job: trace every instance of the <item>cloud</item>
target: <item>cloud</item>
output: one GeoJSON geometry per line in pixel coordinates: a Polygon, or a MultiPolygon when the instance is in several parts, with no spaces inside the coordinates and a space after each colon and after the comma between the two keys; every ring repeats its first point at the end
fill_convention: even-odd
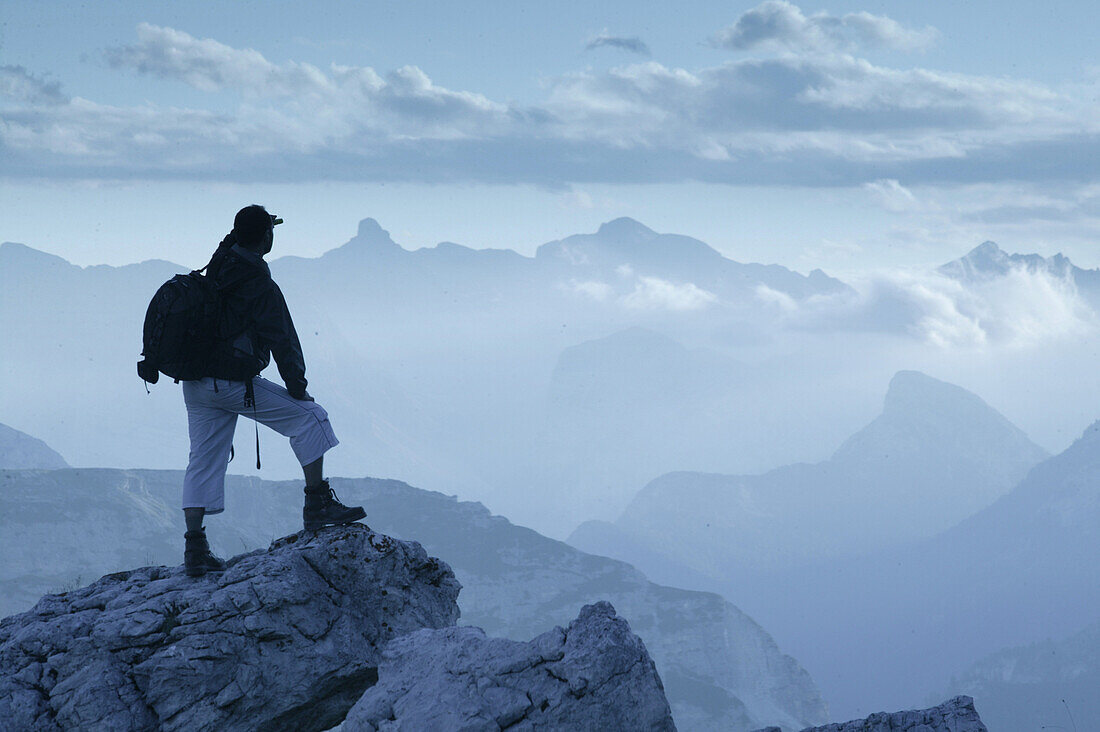
{"type": "Polygon", "coordinates": [[[853,284],[860,293],[854,298],[826,298],[798,305],[798,311],[789,314],[788,322],[802,328],[829,328],[907,334],[931,345],[942,348],[983,348],[989,346],[1028,348],[1059,340],[1076,339],[1095,334],[1099,323],[1097,315],[1077,291],[1072,281],[1044,271],[1031,271],[1021,266],[1012,268],[1005,276],[967,284],[938,274],[897,271],[877,273],[853,284]]]}
{"type": "MultiPolygon", "coordinates": [[[[543,101],[523,106],[440,86],[416,66],[381,73],[369,67],[274,63],[253,49],[238,49],[174,29],[142,24],[135,43],[106,52],[110,66],[220,94],[214,109],[182,109],[149,104],[122,108],[62,94],[19,67],[5,67],[0,105],[0,148],[5,156],[4,177],[153,178],[252,181],[394,181],[528,183],[567,191],[572,184],[700,181],[735,184],[860,185],[873,180],[883,194],[890,180],[912,184],[1018,180],[1093,180],[1096,171],[1089,163],[1100,150],[1097,117],[1086,103],[1035,83],[919,69],[892,69],[843,54],[746,59],[696,70],[669,67],[653,61],[567,75],[550,81],[543,101]],[[240,106],[224,112],[224,96],[236,95],[240,106]]],[[[893,190],[896,204],[905,193],[893,190]]]]}
{"type": "Polygon", "coordinates": [[[781,311],[785,313],[794,313],[798,308],[798,304],[791,296],[787,294],[769,287],[761,283],[755,288],[755,295],[757,299],[763,302],[776,307],[781,311]]]}
{"type": "Polygon", "coordinates": [[[598,302],[604,302],[610,300],[614,294],[614,290],[612,286],[607,283],[598,281],[583,281],[571,280],[566,289],[577,294],[587,297],[598,302]]]}
{"type": "Polygon", "coordinates": [[[863,188],[872,194],[885,209],[898,212],[914,209],[918,204],[917,199],[910,190],[903,186],[895,179],[883,179],[864,184],[863,188]]]}
{"type": "Polygon", "coordinates": [[[138,44],[106,50],[106,59],[113,68],[127,68],[164,79],[176,80],[203,91],[235,91],[251,103],[266,102],[265,109],[260,111],[273,122],[306,122],[328,134],[433,137],[451,138],[483,133],[507,122],[508,106],[495,103],[480,94],[446,89],[435,85],[420,68],[406,65],[382,77],[373,68],[333,65],[326,71],[305,63],[273,64],[254,49],[234,49],[213,39],[197,39],[181,31],[142,23],[137,28],[138,44]]]}
{"type": "Polygon", "coordinates": [[[650,276],[639,276],[636,282],[634,290],[621,299],[622,304],[630,309],[647,310],[691,311],[702,309],[718,301],[714,294],[691,283],[676,283],[650,276]]]}
{"type": "Polygon", "coordinates": [[[605,31],[588,42],[586,46],[586,50],[593,50],[602,47],[607,47],[619,49],[644,56],[651,56],[650,51],[646,43],[637,37],[630,37],[614,36],[610,35],[605,31]]]}
{"type": "Polygon", "coordinates": [[[18,103],[53,105],[63,104],[69,101],[67,97],[60,92],[60,82],[48,82],[28,72],[23,66],[13,65],[0,66],[0,98],[6,98],[18,103]]]}
{"type": "Polygon", "coordinates": [[[852,51],[864,47],[877,47],[906,51],[919,50],[927,47],[939,36],[935,28],[909,29],[889,17],[862,12],[836,16],[821,12],[807,17],[799,7],[783,0],[767,0],[741,15],[734,24],[719,32],[712,40],[713,45],[733,50],[748,50],[753,49],[828,52],[852,51]]]}

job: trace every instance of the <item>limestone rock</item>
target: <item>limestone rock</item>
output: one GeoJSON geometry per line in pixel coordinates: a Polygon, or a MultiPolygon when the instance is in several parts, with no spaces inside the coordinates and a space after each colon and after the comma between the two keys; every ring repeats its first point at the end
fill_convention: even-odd
{"type": "Polygon", "coordinates": [[[936,707],[920,710],[873,714],[865,719],[808,728],[801,732],[988,732],[987,728],[980,718],[974,706],[973,698],[966,696],[957,696],[936,707]]]}
{"type": "Polygon", "coordinates": [[[368,690],[350,712],[343,728],[393,732],[438,729],[494,731],[504,728],[530,730],[675,730],[670,709],[654,664],[643,643],[607,602],[586,605],[567,629],[557,627],[527,642],[488,637],[479,628],[467,627],[418,631],[392,641],[385,651],[377,684],[368,690]]]}
{"type": "Polygon", "coordinates": [[[336,725],[376,677],[382,649],[392,638],[422,628],[450,627],[457,619],[459,585],[448,565],[428,556],[419,543],[394,540],[359,524],[309,534],[299,533],[276,541],[268,548],[232,558],[225,573],[189,579],[180,567],[155,566],[113,574],[78,590],[44,597],[32,610],[0,621],[0,717],[14,729],[220,730],[253,729],[323,730],[336,725]]]}

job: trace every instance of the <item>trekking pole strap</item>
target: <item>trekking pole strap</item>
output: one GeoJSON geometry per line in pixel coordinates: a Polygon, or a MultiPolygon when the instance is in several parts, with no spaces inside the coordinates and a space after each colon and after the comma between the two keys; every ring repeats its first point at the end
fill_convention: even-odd
{"type": "Polygon", "coordinates": [[[246,381],[246,385],[244,407],[252,406],[254,413],[254,422],[256,441],[256,466],[257,470],[261,469],[260,452],[260,446],[258,434],[258,421],[253,382],[251,378],[246,381]]]}

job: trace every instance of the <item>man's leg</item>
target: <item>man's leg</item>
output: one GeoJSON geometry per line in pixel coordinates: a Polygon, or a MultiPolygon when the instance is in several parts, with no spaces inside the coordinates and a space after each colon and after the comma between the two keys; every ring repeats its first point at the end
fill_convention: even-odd
{"type": "Polygon", "coordinates": [[[203,530],[203,520],[205,512],[205,508],[201,507],[183,508],[185,518],[186,532],[199,531],[203,530]]]}
{"type": "Polygon", "coordinates": [[[310,463],[302,466],[307,488],[319,486],[323,481],[323,455],[310,463]]]}
{"type": "Polygon", "coordinates": [[[329,423],[327,412],[315,402],[293,399],[284,388],[257,376],[253,381],[255,397],[255,410],[242,409],[241,414],[251,417],[290,438],[291,446],[302,467],[306,483],[303,522],[307,530],[314,530],[324,526],[346,524],[364,518],[366,514],[362,507],[351,507],[341,504],[323,476],[323,454],[339,443],[329,423]]]}
{"type": "Polygon", "coordinates": [[[190,576],[203,576],[207,571],[224,571],[225,563],[211,553],[203,525],[204,516],[209,513],[218,513],[224,510],[224,479],[237,416],[212,404],[212,382],[208,379],[194,382],[183,382],[184,399],[187,406],[190,442],[190,455],[183,488],[183,507],[186,526],[184,560],[186,572],[190,576]]]}

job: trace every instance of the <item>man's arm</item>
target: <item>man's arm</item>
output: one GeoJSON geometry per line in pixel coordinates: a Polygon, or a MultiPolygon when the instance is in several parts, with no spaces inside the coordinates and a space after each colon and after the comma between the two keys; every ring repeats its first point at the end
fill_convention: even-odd
{"type": "Polygon", "coordinates": [[[302,349],[285,298],[276,284],[272,281],[272,287],[260,298],[256,315],[256,334],[263,344],[269,348],[288,391],[295,399],[311,399],[306,391],[305,365],[302,349]]]}

